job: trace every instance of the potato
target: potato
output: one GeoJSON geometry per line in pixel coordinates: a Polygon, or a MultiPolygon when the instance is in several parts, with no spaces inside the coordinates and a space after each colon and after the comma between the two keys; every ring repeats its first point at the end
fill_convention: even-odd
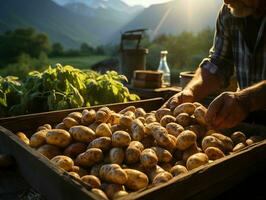
{"type": "Polygon", "coordinates": [[[158,145],[167,149],[172,149],[176,146],[175,145],[173,141],[169,135],[167,131],[164,127],[158,125],[152,124],[151,124],[147,126],[148,128],[151,132],[158,145]]]}
{"type": "Polygon", "coordinates": [[[183,154],[182,159],[186,162],[189,157],[194,154],[201,152],[201,150],[197,145],[195,142],[194,144],[193,144],[183,152],[183,154]]]}
{"type": "Polygon", "coordinates": [[[204,153],[197,153],[189,157],[186,163],[186,166],[188,170],[191,170],[198,167],[208,163],[209,160],[207,155],[204,153]]]}
{"type": "Polygon", "coordinates": [[[72,172],[68,172],[68,174],[72,177],[77,178],[75,179],[80,179],[79,173],[78,175],[76,172],[70,171],[72,172]]]}
{"type": "Polygon", "coordinates": [[[72,158],[77,158],[75,157],[82,153],[86,151],[87,147],[87,145],[86,144],[77,142],[78,143],[73,143],[68,146],[64,151],[64,155],[72,158]]]}
{"type": "Polygon", "coordinates": [[[94,122],[96,118],[96,111],[94,109],[90,109],[90,110],[85,109],[82,111],[82,115],[81,122],[83,125],[88,125],[94,122]]]}
{"type": "Polygon", "coordinates": [[[68,129],[72,127],[72,126],[76,126],[79,125],[78,120],[77,122],[74,118],[68,117],[67,117],[63,119],[63,122],[66,128],[68,129]]]}
{"type": "Polygon", "coordinates": [[[152,147],[156,145],[156,143],[153,136],[151,135],[149,135],[145,137],[141,140],[142,145],[143,143],[144,148],[148,148],[152,147]]]}
{"type": "Polygon", "coordinates": [[[55,129],[61,129],[68,130],[68,129],[63,122],[60,123],[55,126],[55,129]]]}
{"type": "Polygon", "coordinates": [[[120,125],[124,127],[130,128],[132,124],[133,120],[133,118],[129,116],[121,116],[119,124],[120,125]]]}
{"type": "Polygon", "coordinates": [[[110,117],[108,121],[108,123],[112,124],[110,125],[120,124],[120,121],[121,115],[114,112],[112,112],[110,117]]]}
{"type": "Polygon", "coordinates": [[[84,175],[88,175],[88,172],[84,169],[78,166],[73,166],[71,171],[76,173],[81,177],[86,176],[84,175]]]}
{"type": "Polygon", "coordinates": [[[59,147],[63,147],[63,148],[67,146],[71,143],[72,139],[70,134],[66,130],[60,129],[53,129],[48,131],[46,135],[46,143],[54,145],[59,147]]]}
{"type": "Polygon", "coordinates": [[[43,145],[37,149],[37,151],[49,159],[51,159],[56,156],[61,154],[60,148],[56,146],[48,144],[45,144],[43,145]]]}
{"type": "Polygon", "coordinates": [[[127,196],[128,194],[128,192],[126,191],[121,191],[123,190],[117,192],[113,195],[112,199],[116,199],[127,196]]]}
{"type": "Polygon", "coordinates": [[[200,139],[204,137],[205,137],[206,133],[207,132],[205,127],[201,125],[196,124],[192,124],[194,125],[191,125],[185,128],[187,130],[193,131],[197,136],[197,138],[201,138],[200,139]]]}
{"type": "Polygon", "coordinates": [[[219,148],[215,147],[209,147],[205,150],[205,154],[208,156],[209,160],[216,160],[226,156],[224,154],[219,148]]]}
{"type": "Polygon", "coordinates": [[[110,128],[111,132],[113,133],[117,131],[123,130],[127,130],[125,128],[120,125],[112,125],[110,128]]]}
{"type": "Polygon", "coordinates": [[[48,130],[52,129],[51,125],[49,124],[45,124],[43,125],[38,127],[37,130],[37,131],[42,130],[48,129],[48,130]]]}
{"type": "Polygon", "coordinates": [[[119,112],[119,114],[123,114],[127,112],[127,111],[136,112],[136,110],[135,106],[129,106],[125,108],[119,112]]]}
{"type": "Polygon", "coordinates": [[[160,124],[165,127],[166,127],[166,125],[172,122],[175,122],[176,121],[175,117],[174,117],[171,115],[166,115],[162,117],[160,121],[160,124]]]}
{"type": "Polygon", "coordinates": [[[101,149],[95,148],[89,148],[91,149],[87,149],[86,152],[79,154],[75,160],[75,164],[82,167],[89,167],[95,164],[100,162],[103,158],[103,154],[101,149]]]}
{"type": "Polygon", "coordinates": [[[46,143],[46,137],[48,130],[42,130],[40,131],[39,131],[33,134],[30,139],[30,146],[34,148],[37,148],[41,146],[46,143]]]}
{"type": "Polygon", "coordinates": [[[17,132],[16,134],[21,141],[28,145],[30,144],[30,141],[26,135],[22,132],[17,132]]]}
{"type": "Polygon", "coordinates": [[[246,139],[246,137],[244,133],[239,131],[235,132],[231,135],[231,138],[234,144],[235,145],[239,143],[245,143],[246,139]]]}
{"type": "Polygon", "coordinates": [[[124,186],[120,184],[108,183],[102,183],[102,188],[103,190],[110,199],[114,199],[115,195],[121,191],[125,191],[124,186]]]}
{"type": "Polygon", "coordinates": [[[175,165],[179,165],[186,166],[186,162],[184,160],[180,160],[176,162],[175,165]]]}
{"type": "Polygon", "coordinates": [[[179,175],[187,173],[188,171],[186,167],[182,165],[176,165],[172,167],[170,171],[171,174],[175,177],[175,176],[179,176],[179,175]]]}
{"type": "Polygon", "coordinates": [[[233,148],[234,145],[232,140],[231,139],[231,138],[219,133],[213,133],[212,136],[216,137],[218,139],[223,143],[223,147],[225,152],[231,152],[233,148]]]}
{"type": "Polygon", "coordinates": [[[150,182],[152,182],[155,177],[159,174],[163,172],[165,172],[165,170],[159,166],[157,164],[156,166],[146,169],[146,172],[149,178],[150,182]]]}
{"type": "Polygon", "coordinates": [[[127,148],[125,154],[126,163],[129,164],[131,164],[136,163],[140,161],[140,157],[141,153],[144,149],[144,147],[142,143],[138,141],[132,141],[127,148]]]}
{"type": "Polygon", "coordinates": [[[96,164],[92,166],[90,170],[90,174],[95,176],[99,177],[100,168],[102,167],[103,163],[99,164],[96,164]]]}
{"type": "Polygon", "coordinates": [[[196,108],[204,105],[200,104],[202,103],[197,102],[193,102],[193,104],[196,108]]]}
{"type": "Polygon", "coordinates": [[[180,125],[176,123],[172,122],[170,124],[169,122],[166,126],[166,129],[168,133],[169,134],[170,134],[176,137],[182,132],[184,131],[184,128],[180,125]]]}
{"type": "Polygon", "coordinates": [[[145,136],[145,127],[142,122],[138,119],[134,119],[131,124],[132,139],[136,141],[141,141],[145,136]]]}
{"type": "Polygon", "coordinates": [[[264,139],[262,138],[264,137],[258,136],[252,136],[246,140],[246,144],[249,145],[256,143],[264,139]]]}
{"type": "Polygon", "coordinates": [[[95,194],[101,198],[105,200],[108,200],[108,198],[106,194],[104,194],[106,193],[101,190],[96,188],[94,188],[90,191],[95,194]]]}
{"type": "Polygon", "coordinates": [[[168,182],[169,180],[173,178],[172,174],[168,172],[161,172],[163,173],[158,173],[160,174],[156,175],[152,182],[153,185],[156,185],[168,182]]]}
{"type": "Polygon", "coordinates": [[[223,141],[221,141],[215,137],[211,135],[212,136],[207,136],[203,138],[202,143],[202,148],[204,152],[208,147],[216,147],[223,151],[224,150],[224,146],[222,142],[223,141]]]}
{"type": "Polygon", "coordinates": [[[144,109],[142,108],[137,108],[135,112],[135,117],[137,118],[141,117],[145,117],[146,113],[144,109]]]}
{"type": "Polygon", "coordinates": [[[246,146],[244,143],[240,143],[238,144],[234,147],[232,151],[234,152],[238,151],[242,149],[246,146]]]}
{"type": "Polygon", "coordinates": [[[124,113],[123,116],[127,116],[133,119],[135,119],[135,115],[134,112],[130,111],[128,111],[124,113]]]}
{"type": "Polygon", "coordinates": [[[163,116],[168,115],[172,115],[172,111],[171,113],[170,109],[166,108],[161,108],[157,110],[155,114],[156,119],[159,123],[160,121],[161,120],[163,116]]]}
{"type": "Polygon", "coordinates": [[[200,106],[196,108],[194,112],[195,119],[196,119],[198,123],[202,125],[206,125],[205,117],[207,110],[204,106],[200,106]]]}
{"type": "Polygon", "coordinates": [[[192,103],[183,103],[181,104],[174,109],[173,114],[175,117],[182,113],[187,113],[188,115],[192,115],[194,112],[196,108],[196,106],[192,103]]]}
{"type": "Polygon", "coordinates": [[[197,138],[196,134],[194,132],[187,130],[184,131],[178,135],[177,139],[176,146],[179,150],[184,150],[188,148],[193,144],[196,142],[197,138]]]}
{"type": "Polygon", "coordinates": [[[123,162],[125,157],[125,153],[123,149],[121,148],[115,147],[111,149],[109,153],[110,162],[113,164],[117,164],[121,165],[123,162]]]}
{"type": "Polygon", "coordinates": [[[149,181],[147,175],[142,172],[138,171],[139,170],[129,169],[124,169],[124,170],[126,173],[128,178],[125,184],[125,186],[131,190],[136,191],[147,187],[149,181]]]}
{"type": "Polygon", "coordinates": [[[149,148],[147,149],[146,149],[141,152],[140,159],[141,164],[146,168],[150,168],[156,166],[158,162],[158,158],[154,150],[149,148]]]}
{"type": "Polygon", "coordinates": [[[100,169],[99,175],[102,180],[107,181],[112,183],[121,184],[121,185],[126,183],[127,179],[128,179],[127,175],[121,167],[117,164],[104,164],[100,169]]]}
{"type": "Polygon", "coordinates": [[[111,115],[111,113],[103,111],[104,110],[100,110],[96,112],[96,122],[102,123],[106,123],[109,119],[111,115]]]}
{"type": "Polygon", "coordinates": [[[86,175],[82,177],[81,176],[81,181],[82,181],[87,184],[92,188],[100,188],[101,186],[101,182],[99,178],[93,175],[86,175]]]}
{"type": "Polygon", "coordinates": [[[70,117],[74,119],[80,124],[81,123],[82,113],[78,112],[72,112],[70,113],[69,113],[67,117],[70,117]]]}
{"type": "Polygon", "coordinates": [[[149,115],[149,116],[145,118],[146,123],[149,124],[157,121],[155,116],[156,115],[153,114],[149,115]]]}
{"type": "Polygon", "coordinates": [[[190,114],[184,113],[180,113],[176,118],[176,123],[177,123],[184,127],[188,126],[192,124],[192,118],[188,115],[190,114]]]}
{"type": "Polygon", "coordinates": [[[111,144],[112,142],[110,137],[100,137],[93,140],[93,141],[89,143],[88,148],[98,148],[102,150],[102,151],[106,151],[110,149],[111,148],[111,144]]]}
{"type": "Polygon", "coordinates": [[[154,150],[155,154],[156,153],[158,160],[158,162],[170,162],[173,158],[171,153],[167,150],[163,148],[159,147],[153,147],[150,149],[154,150]]]}
{"type": "Polygon", "coordinates": [[[71,171],[74,165],[74,163],[72,159],[66,156],[59,155],[54,157],[51,160],[51,162],[57,166],[58,167],[63,169],[67,171],[71,171]]]}
{"type": "Polygon", "coordinates": [[[136,118],[138,119],[144,124],[146,124],[146,121],[144,117],[140,117],[136,118]]]}
{"type": "Polygon", "coordinates": [[[74,126],[69,129],[69,132],[74,140],[78,142],[89,143],[95,139],[96,137],[96,136],[95,132],[91,129],[87,127],[82,125],[77,125],[79,126],[74,126]]]}
{"type": "Polygon", "coordinates": [[[130,137],[129,133],[128,133],[124,131],[117,131],[113,133],[112,136],[112,145],[115,147],[125,147],[129,145],[131,141],[131,137],[130,137]]]}
{"type": "Polygon", "coordinates": [[[210,131],[209,129],[206,133],[206,136],[209,136],[213,134],[213,133],[217,133],[217,131],[215,130],[210,129],[210,131]]]}
{"type": "Polygon", "coordinates": [[[161,168],[162,167],[165,171],[170,172],[170,171],[174,164],[173,162],[169,162],[167,163],[161,163],[159,164],[161,168]]]}
{"type": "Polygon", "coordinates": [[[15,160],[11,155],[1,154],[0,155],[0,168],[8,168],[12,166],[14,163],[15,165],[15,160]]]}

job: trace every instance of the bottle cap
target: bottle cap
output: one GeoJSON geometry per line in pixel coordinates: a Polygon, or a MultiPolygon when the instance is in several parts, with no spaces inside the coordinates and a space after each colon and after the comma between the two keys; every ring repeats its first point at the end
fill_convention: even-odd
{"type": "Polygon", "coordinates": [[[168,53],[168,51],[164,50],[165,51],[161,51],[161,55],[167,55],[168,53]]]}

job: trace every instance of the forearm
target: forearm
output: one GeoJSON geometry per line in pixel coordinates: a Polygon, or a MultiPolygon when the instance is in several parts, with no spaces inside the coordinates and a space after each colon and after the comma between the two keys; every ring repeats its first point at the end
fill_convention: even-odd
{"type": "Polygon", "coordinates": [[[193,78],[187,85],[184,89],[185,90],[187,89],[192,91],[194,97],[194,101],[199,101],[204,98],[213,93],[218,91],[222,86],[222,82],[220,81],[219,77],[210,73],[209,72],[209,71],[203,68],[200,67],[196,70],[195,75],[193,78]]]}
{"type": "Polygon", "coordinates": [[[238,98],[240,99],[242,103],[250,112],[262,109],[266,109],[266,80],[264,80],[256,84],[238,92],[237,93],[238,98]]]}

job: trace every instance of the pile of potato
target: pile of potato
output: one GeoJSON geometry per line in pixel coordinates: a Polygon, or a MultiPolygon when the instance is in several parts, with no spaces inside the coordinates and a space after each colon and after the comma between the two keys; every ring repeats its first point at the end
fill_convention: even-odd
{"type": "Polygon", "coordinates": [[[174,177],[184,174],[193,169],[206,164],[223,157],[244,147],[260,140],[261,139],[255,136],[247,139],[244,133],[240,132],[235,132],[229,137],[207,127],[204,118],[207,109],[199,103],[185,103],[178,106],[172,111],[166,108],[161,108],[158,110],[147,113],[141,108],[136,108],[132,106],[126,108],[117,113],[106,107],[102,107],[98,111],[85,109],[82,113],[78,112],[71,113],[53,128],[48,124],[39,127],[37,131],[28,139],[23,132],[18,132],[17,136],[27,144],[49,159],[53,163],[57,166],[65,170],[74,178],[79,179],[92,188],[91,191],[105,199],[115,199],[127,195],[129,192],[141,190],[159,184],[167,182],[174,177]]]}

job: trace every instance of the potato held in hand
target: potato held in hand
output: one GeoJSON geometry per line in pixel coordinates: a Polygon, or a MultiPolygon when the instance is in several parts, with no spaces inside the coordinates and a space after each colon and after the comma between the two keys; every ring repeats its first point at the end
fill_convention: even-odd
{"type": "Polygon", "coordinates": [[[174,113],[173,111],[174,116],[177,116],[182,113],[186,113],[190,115],[192,115],[194,112],[196,108],[196,106],[192,103],[184,103],[180,105],[175,108],[174,113]]]}

